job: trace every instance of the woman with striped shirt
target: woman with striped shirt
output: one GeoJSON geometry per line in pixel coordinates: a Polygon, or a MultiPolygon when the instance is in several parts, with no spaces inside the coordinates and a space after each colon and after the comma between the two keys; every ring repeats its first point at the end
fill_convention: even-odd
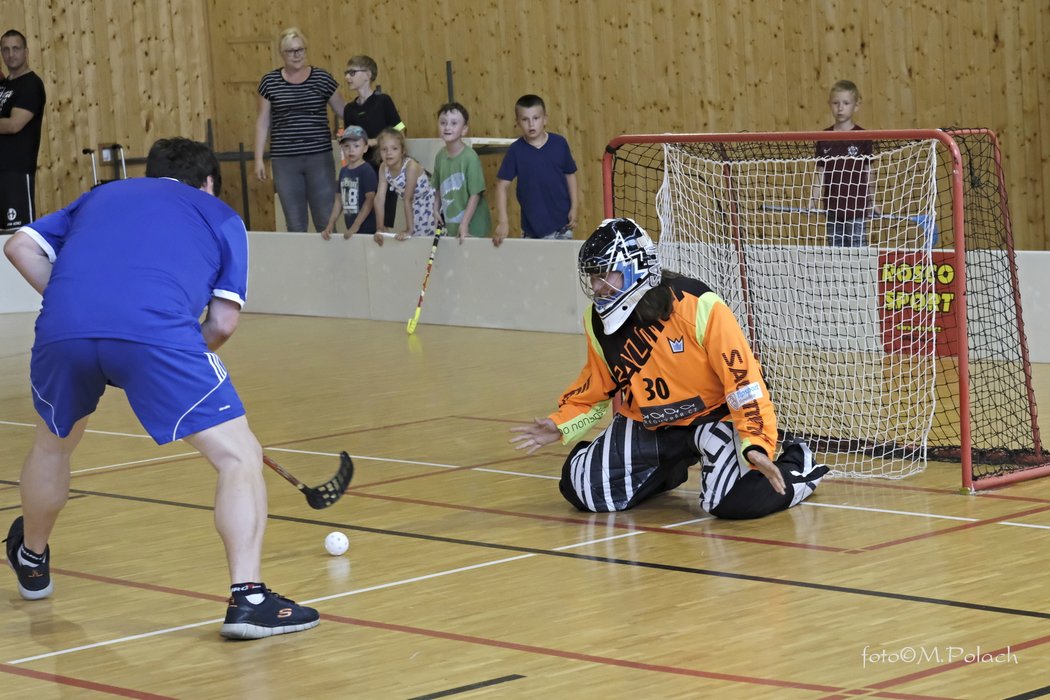
{"type": "Polygon", "coordinates": [[[278,42],[284,65],[265,74],[260,81],[255,141],[255,175],[262,182],[268,178],[263,156],[268,133],[270,138],[270,154],[276,191],[280,199],[289,231],[303,232],[307,230],[307,204],[316,230],[321,231],[326,226],[335,192],[335,173],[327,106],[341,116],[345,102],[338,92],[338,82],[324,69],[310,66],[306,59],[307,41],[298,28],[285,29],[278,42]]]}

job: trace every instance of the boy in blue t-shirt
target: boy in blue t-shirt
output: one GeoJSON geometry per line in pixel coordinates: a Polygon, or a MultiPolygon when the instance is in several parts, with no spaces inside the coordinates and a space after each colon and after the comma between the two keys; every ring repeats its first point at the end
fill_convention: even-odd
{"type": "Polygon", "coordinates": [[[328,241],[341,212],[344,216],[344,221],[347,229],[344,238],[348,238],[355,233],[370,234],[376,233],[376,218],[374,210],[374,200],[378,186],[378,179],[375,169],[364,160],[368,145],[368,136],[361,126],[348,126],[339,138],[342,156],[346,164],[340,171],[334,205],[327,225],[320,235],[328,241]]]}
{"type": "Polygon", "coordinates": [[[521,226],[523,237],[541,239],[571,239],[577,216],[577,199],[576,166],[566,140],[561,135],[546,132],[547,116],[543,100],[538,95],[528,94],[519,98],[515,105],[516,119],[523,135],[510,146],[499,168],[495,199],[498,218],[493,240],[498,246],[508,234],[507,191],[512,180],[518,179],[516,193],[521,209],[521,226]]]}

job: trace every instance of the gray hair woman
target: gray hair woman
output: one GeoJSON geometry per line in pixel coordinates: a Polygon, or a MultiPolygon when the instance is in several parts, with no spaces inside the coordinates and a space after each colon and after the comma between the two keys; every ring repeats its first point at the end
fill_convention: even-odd
{"type": "Polygon", "coordinates": [[[321,231],[325,227],[335,194],[335,173],[327,106],[341,116],[345,102],[338,90],[338,83],[327,71],[309,64],[307,57],[307,40],[299,29],[292,27],[283,31],[278,40],[278,46],[284,65],[265,74],[260,81],[254,152],[256,178],[265,182],[267,175],[263,154],[268,135],[275,188],[283,209],[288,230],[302,232],[307,230],[307,206],[313,219],[315,229],[321,231]]]}

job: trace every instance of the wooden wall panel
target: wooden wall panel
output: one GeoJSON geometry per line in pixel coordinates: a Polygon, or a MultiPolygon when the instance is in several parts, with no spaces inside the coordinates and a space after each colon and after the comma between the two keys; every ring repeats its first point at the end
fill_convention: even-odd
{"type": "MultiPolygon", "coordinates": [[[[616,3],[580,0],[509,3],[445,0],[428,4],[426,13],[413,3],[384,0],[362,15],[358,4],[339,0],[289,19],[288,10],[251,0],[239,0],[215,9],[214,28],[238,27],[238,20],[251,15],[253,28],[275,33],[284,22],[295,21],[310,35],[312,60],[338,73],[352,52],[367,52],[379,61],[383,88],[395,98],[411,136],[434,134],[434,110],[445,98],[444,61],[454,61],[456,97],[470,109],[472,134],[514,136],[512,104],[523,92],[537,92],[547,100],[551,130],[566,134],[579,164],[584,231],[602,217],[600,160],[608,138],[622,132],[781,130],[822,128],[828,124],[826,89],[839,78],[855,79],[866,97],[858,122],[870,128],[988,125],[1002,135],[1019,242],[1024,248],[1048,249],[1046,188],[1050,149],[1038,136],[1048,125],[1046,50],[1050,7],[1037,3],[886,0],[878,4],[827,0],[649,3],[616,3]],[[329,65],[318,61],[320,37],[336,35],[329,65]]],[[[253,114],[240,114],[238,130],[250,137],[253,114]]],[[[211,44],[215,52],[227,31],[220,31],[211,44]]],[[[255,76],[271,64],[256,65],[255,76]]]]}
{"type": "MultiPolygon", "coordinates": [[[[567,136],[581,170],[582,232],[601,219],[600,160],[608,138],[623,132],[804,130],[828,125],[827,88],[840,77],[856,80],[865,97],[858,121],[868,128],[988,126],[1001,136],[1019,247],[1050,250],[1050,137],[1050,108],[1050,3],[997,0],[884,0],[878,4],[838,0],[741,0],[737,2],[614,3],[595,0],[535,0],[529,3],[504,3],[497,0],[437,0],[424,6],[405,0],[379,0],[366,6],[347,0],[292,5],[251,0],[91,0],[69,4],[15,0],[5,5],[5,16],[30,35],[32,65],[42,74],[52,99],[45,122],[41,205],[55,207],[86,186],[87,165],[79,149],[107,138],[129,144],[135,156],[154,138],[179,131],[202,139],[205,120],[212,118],[219,149],[253,148],[256,83],[263,72],[280,64],[272,41],[284,26],[299,25],[310,40],[310,59],[341,79],[347,57],[365,52],[379,60],[383,88],[395,98],[412,136],[432,136],[436,109],[446,99],[445,60],[453,60],[456,97],[470,109],[473,135],[516,136],[512,104],[521,93],[536,92],[549,102],[550,128],[567,136]]],[[[250,184],[255,221],[272,221],[271,184],[250,184]]],[[[227,200],[240,208],[236,172],[227,172],[227,200]]]]}
{"type": "MultiPolygon", "coordinates": [[[[161,136],[184,135],[203,140],[206,132],[206,120],[214,115],[205,0],[87,0],[71,3],[13,0],[4,4],[4,22],[28,35],[30,67],[42,77],[48,94],[43,129],[38,178],[38,208],[44,213],[66,204],[92,185],[90,160],[81,150],[104,143],[124,144],[128,158],[144,157],[151,142],[161,136]]],[[[112,168],[101,170],[101,177],[113,177],[112,168]]],[[[141,174],[142,168],[129,167],[129,174],[141,174]]]]}

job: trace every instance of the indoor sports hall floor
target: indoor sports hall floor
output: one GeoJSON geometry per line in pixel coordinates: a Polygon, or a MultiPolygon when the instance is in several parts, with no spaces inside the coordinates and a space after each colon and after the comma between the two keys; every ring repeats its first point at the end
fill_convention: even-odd
{"type": "MultiPolygon", "coordinates": [[[[264,562],[265,581],[276,590],[322,610],[322,622],[316,630],[253,642],[227,642],[217,635],[229,581],[210,510],[214,479],[211,468],[182,442],[159,448],[145,437],[119,390],[106,395],[75,460],[72,496],[51,541],[55,594],[49,601],[21,601],[10,570],[0,571],[0,698],[359,698],[1032,698],[1050,694],[1050,481],[1035,481],[979,496],[960,495],[957,465],[937,465],[907,481],[826,481],[806,505],[756,522],[723,522],[705,517],[695,503],[696,481],[624,515],[587,515],[572,510],[558,495],[556,481],[566,449],[555,445],[529,458],[510,449],[508,427],[546,413],[583,360],[582,336],[420,325],[414,340],[396,323],[248,314],[222,354],[267,453],[309,484],[323,483],[335,470],[340,449],[353,454],[358,471],[348,494],[330,510],[312,511],[298,491],[266,469],[271,508],[264,562]],[[352,544],[345,557],[328,557],[321,542],[332,529],[346,532],[352,544]]],[[[26,379],[33,314],[0,315],[0,513],[3,532],[19,509],[16,479],[31,438],[32,409],[26,379]]],[[[1036,368],[1044,413],[1050,410],[1050,370],[1036,368]]]]}

